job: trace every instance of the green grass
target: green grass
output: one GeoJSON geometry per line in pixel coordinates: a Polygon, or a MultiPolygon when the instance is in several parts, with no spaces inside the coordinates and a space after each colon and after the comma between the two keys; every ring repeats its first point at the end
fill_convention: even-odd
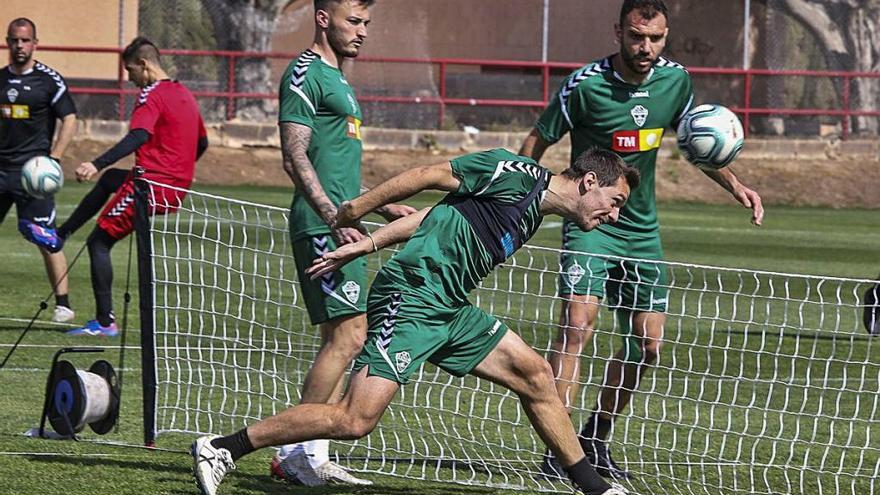
{"type": "MultiPolygon", "coordinates": [[[[755,485],[764,493],[836,493],[867,493],[880,458],[876,445],[876,396],[880,366],[877,345],[861,333],[852,296],[863,288],[860,284],[747,272],[705,269],[674,264],[666,352],[632,404],[631,420],[614,431],[618,454],[643,475],[631,486],[639,493],[746,493],[755,485]]],[[[159,345],[169,356],[160,362],[160,379],[173,379],[185,385],[162,396],[159,424],[178,429],[228,432],[297,400],[296,389],[316,347],[312,332],[303,323],[303,313],[277,297],[293,292],[283,224],[274,219],[275,238],[252,225],[270,218],[234,210],[223,215],[238,220],[208,234],[229,244],[259,247],[260,255],[196,241],[198,227],[188,236],[157,236],[173,253],[186,253],[187,264],[168,258],[156,263],[159,278],[195,282],[172,286],[160,303],[159,345]],[[228,288],[233,294],[192,288],[201,284],[228,288]],[[209,404],[224,415],[193,410],[209,404]]],[[[89,494],[195,493],[186,448],[194,435],[174,432],[159,437],[160,450],[131,448],[141,442],[139,332],[127,334],[124,399],[119,431],[101,438],[84,431],[82,443],[25,439],[21,434],[38,423],[51,355],[61,346],[99,344],[109,362],[118,363],[118,341],[86,341],[64,336],[57,327],[41,323],[31,331],[0,377],[0,492],[89,494]]],[[[503,452],[505,459],[456,466],[457,479],[472,477],[476,486],[468,487],[368,474],[378,485],[368,488],[292,489],[267,479],[268,450],[245,458],[223,486],[222,493],[449,493],[496,493],[498,484],[526,482],[533,489],[553,487],[515,478],[486,478],[486,468],[510,474],[534,469],[534,453],[541,450],[514,397],[472,379],[458,380],[427,366],[418,382],[405,387],[381,424],[387,433],[340,449],[353,455],[385,453],[388,461],[357,466],[425,479],[453,476],[448,463],[394,464],[393,458],[444,451],[489,460],[503,452]]],[[[872,278],[876,273],[876,211],[769,207],[764,228],[750,227],[748,211],[732,206],[663,204],[660,213],[666,258],[672,262],[848,278],[872,278]]],[[[555,297],[555,253],[537,248],[518,253],[514,269],[498,270],[474,296],[474,300],[506,321],[537,347],[546,350],[559,307],[555,297]]],[[[8,260],[0,270],[0,352],[6,353],[32,315],[48,290],[38,254],[17,234],[13,216],[0,226],[0,248],[8,260]]],[[[584,380],[589,384],[575,408],[574,421],[580,423],[591,408],[605,362],[617,344],[609,312],[603,312],[596,338],[585,351],[584,380]]],[[[283,188],[211,188],[208,192],[285,208],[291,192],[283,188]]],[[[93,308],[85,253],[71,270],[72,303],[83,321],[93,308]]],[[[129,243],[114,248],[116,313],[121,314],[129,243]]],[[[557,219],[550,216],[530,244],[557,249],[561,237],[557,219]]],[[[59,217],[65,219],[86,188],[70,183],[58,198],[59,217]]],[[[89,232],[88,225],[70,241],[65,251],[71,261],[89,232]]],[[[137,327],[137,288],[133,285],[129,320],[137,327]]],[[[84,369],[99,355],[87,355],[68,358],[84,369]]],[[[414,201],[418,205],[432,204],[439,196],[429,194],[414,201]]]]}

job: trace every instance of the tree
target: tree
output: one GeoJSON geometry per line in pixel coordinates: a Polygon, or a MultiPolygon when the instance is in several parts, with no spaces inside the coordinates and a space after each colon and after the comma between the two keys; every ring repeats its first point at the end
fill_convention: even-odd
{"type": "MultiPolygon", "coordinates": [[[[217,50],[264,52],[269,51],[271,38],[275,30],[277,19],[285,7],[294,0],[200,0],[212,23],[217,42],[217,50]]],[[[235,89],[240,92],[271,93],[275,89],[271,79],[271,68],[268,58],[237,58],[235,69],[235,89]]],[[[239,99],[237,103],[235,115],[244,119],[261,121],[270,119],[275,112],[275,104],[273,100],[258,99],[244,100],[239,99]]],[[[221,74],[226,74],[226,70],[221,70],[221,74]]]]}
{"type": "MultiPolygon", "coordinates": [[[[763,0],[771,6],[776,5],[807,28],[820,43],[829,70],[872,72],[880,72],[880,0],[775,0],[763,0]]],[[[880,81],[876,78],[859,78],[853,80],[850,107],[867,110],[877,110],[880,106],[880,81]]],[[[856,117],[854,121],[854,131],[876,133],[878,129],[877,119],[870,117],[856,117]]],[[[843,89],[842,82],[836,86],[840,93],[843,89]]]]}

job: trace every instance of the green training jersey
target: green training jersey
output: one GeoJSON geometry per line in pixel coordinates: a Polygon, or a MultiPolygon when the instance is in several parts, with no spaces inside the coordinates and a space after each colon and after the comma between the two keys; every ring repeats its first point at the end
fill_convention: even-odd
{"type": "Polygon", "coordinates": [[[460,181],[460,189],[449,194],[431,210],[404,248],[382,267],[379,277],[395,279],[403,291],[416,293],[447,306],[468,304],[466,297],[494,267],[503,262],[517,250],[536,232],[543,218],[539,208],[552,174],[531,159],[516,155],[503,148],[463,156],[451,161],[453,173],[460,181]]]}
{"type": "Polygon", "coordinates": [[[582,152],[593,146],[615,151],[630,165],[641,170],[640,186],[632,192],[617,223],[598,227],[603,230],[620,235],[627,233],[655,233],[658,229],[655,195],[655,172],[657,155],[665,128],[675,126],[692,105],[694,98],[691,78],[682,66],[661,56],[644,82],[637,86],[625,82],[614,70],[609,56],[575,71],[563,81],[560,89],[539,119],[536,127],[546,142],[555,143],[570,131],[572,161],[582,152]]]}
{"type": "MultiPolygon", "coordinates": [[[[290,63],[281,80],[279,91],[279,122],[292,122],[310,127],[312,132],[307,154],[316,172],[322,187],[335,206],[360,194],[362,146],[360,130],[362,115],[353,90],[340,70],[325,63],[318,54],[308,49],[300,57],[290,63]]],[[[291,239],[296,239],[330,232],[328,227],[314,210],[300,191],[295,191],[291,207],[291,239]]]]}

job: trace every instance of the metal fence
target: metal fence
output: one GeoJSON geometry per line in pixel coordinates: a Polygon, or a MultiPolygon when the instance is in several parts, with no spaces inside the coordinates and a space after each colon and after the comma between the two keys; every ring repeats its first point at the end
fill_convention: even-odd
{"type": "MultiPolygon", "coordinates": [[[[539,111],[545,106],[563,77],[581,64],[571,63],[440,58],[395,58],[363,57],[354,62],[360,67],[429,66],[435,88],[418,91],[407,89],[395,95],[366,82],[358,100],[366,104],[367,121],[382,126],[381,116],[368,114],[381,112],[382,105],[412,107],[423,117],[408,120],[417,125],[410,126],[403,122],[389,122],[394,127],[430,127],[441,128],[466,124],[469,116],[459,114],[450,124],[450,110],[461,108],[480,109],[531,110],[531,118],[513,119],[522,126],[528,126],[539,111]],[[507,93],[499,95],[495,88],[489,97],[484,86],[498,88],[490,82],[499,77],[521,83],[509,85],[507,93]]],[[[747,133],[756,129],[752,122],[756,117],[767,116],[825,118],[826,122],[838,122],[840,136],[845,139],[850,136],[851,119],[858,117],[879,117],[880,109],[853,109],[850,95],[853,82],[861,78],[878,79],[880,73],[865,72],[710,68],[692,66],[689,71],[695,79],[707,79],[706,85],[713,89],[708,94],[740,115],[747,133]],[[768,107],[754,104],[755,82],[764,78],[805,78],[831,81],[840,88],[840,106],[821,108],[768,107]]],[[[236,119],[239,102],[247,100],[275,101],[278,95],[273,92],[255,92],[236,86],[236,69],[241,59],[262,59],[278,68],[272,72],[278,78],[286,62],[296,57],[298,53],[276,52],[251,52],[163,49],[163,56],[175,57],[176,65],[193,65],[198,59],[211,61],[216,70],[215,88],[205,84],[205,80],[186,82],[200,100],[209,120],[229,120],[236,119]]],[[[114,81],[70,81],[72,94],[112,97],[113,102],[103,100],[95,103],[103,108],[92,113],[124,120],[131,107],[131,99],[138,91],[127,84],[121,61],[114,81]]],[[[118,48],[45,46],[40,50],[87,54],[92,53],[121,53],[118,48]]],[[[504,114],[496,114],[496,118],[505,119],[504,114]]]]}

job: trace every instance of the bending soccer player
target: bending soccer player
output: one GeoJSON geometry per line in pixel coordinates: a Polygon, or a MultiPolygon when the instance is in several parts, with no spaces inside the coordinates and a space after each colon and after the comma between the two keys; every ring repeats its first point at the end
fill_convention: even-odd
{"type": "Polygon", "coordinates": [[[517,394],[535,430],[566,467],[566,471],[579,489],[588,494],[623,494],[598,475],[585,458],[562,402],[557,396],[548,363],[501,322],[470,303],[466,297],[492,269],[513,254],[537,231],[545,214],[563,215],[585,231],[615,221],[632,188],[638,184],[638,171],[625,165],[616,154],[601,150],[587,150],[567,169],[557,176],[530,159],[499,149],[465,156],[437,165],[412,169],[341,206],[335,226],[351,225],[370,210],[430,188],[449,192],[445,199],[432,208],[390,223],[366,238],[319,257],[308,272],[313,278],[335,271],[353,260],[397,242],[409,241],[378,273],[368,296],[369,338],[354,363],[350,384],[341,402],[334,404],[301,404],[226,437],[202,436],[192,446],[196,480],[203,494],[214,495],[222,479],[240,457],[262,447],[317,438],[359,439],[373,430],[400,386],[404,385],[426,360],[459,377],[468,373],[507,387],[517,394]]]}
{"type": "MultiPolygon", "coordinates": [[[[354,228],[332,228],[338,204],[357,196],[361,189],[362,144],[360,130],[362,114],[354,93],[340,69],[343,59],[356,57],[367,36],[372,0],[315,0],[315,34],[312,46],[289,64],[279,87],[279,122],[284,168],[296,186],[290,213],[290,237],[300,285],[311,324],[320,330],[321,346],[303,384],[301,402],[330,403],[340,400],[347,367],[360,351],[366,336],[366,260],[359,260],[334,273],[329,273],[313,281],[304,273],[315,258],[341,245],[362,239],[363,235],[354,228]]],[[[300,444],[283,446],[269,464],[271,474],[288,482],[313,486],[329,483],[366,484],[371,482],[353,476],[329,459],[329,440],[320,439],[300,444]]],[[[415,212],[413,208],[397,205],[386,205],[376,211],[389,220],[415,212]]]]}
{"type": "MultiPolygon", "coordinates": [[[[180,82],[171,80],[161,66],[159,52],[156,46],[146,38],[137,37],[125,48],[122,57],[130,81],[142,89],[132,114],[129,133],[118,143],[92,162],[81,163],[76,170],[77,181],[91,180],[99,171],[131,153],[135,153],[135,167],[143,170],[142,178],[177,188],[186,189],[192,182],[196,161],[207,148],[208,143],[205,129],[195,98],[180,82]]],[[[110,252],[115,243],[133,231],[135,210],[134,197],[134,179],[132,171],[100,214],[95,228],[87,239],[90,261],[92,285],[96,303],[96,318],[87,322],[84,326],[70,331],[70,335],[116,336],[118,332],[112,306],[112,268],[110,252]]],[[[176,210],[184,195],[181,191],[152,184],[151,189],[150,214],[165,214],[176,210]]]]}
{"type": "Polygon", "coordinates": [[[0,70],[0,224],[14,203],[18,219],[18,228],[25,239],[38,247],[51,285],[55,294],[55,307],[52,320],[58,322],[70,322],[76,317],[69,303],[66,257],[62,251],[63,241],[55,232],[55,206],[53,197],[36,198],[26,193],[21,185],[21,173],[23,165],[34,156],[49,156],[58,161],[71,141],[76,129],[76,108],[63,76],[33,58],[38,43],[35,23],[26,18],[16,18],[8,26],[6,39],[9,49],[9,65],[0,70]],[[57,119],[62,123],[53,144],[57,119]]]}
{"type": "MultiPolygon", "coordinates": [[[[564,80],[562,86],[524,142],[520,154],[540,160],[546,148],[570,132],[572,161],[585,149],[596,146],[619,153],[628,164],[640,169],[642,180],[614,225],[604,225],[592,232],[581,232],[572,221],[564,221],[559,292],[566,300],[561,309],[559,330],[548,357],[556,379],[557,391],[567,408],[578,402],[580,354],[585,343],[593,336],[600,302],[606,295],[623,332],[623,345],[607,365],[596,409],[581,431],[584,450],[601,475],[624,480],[632,475],[614,463],[605,444],[615,417],[625,409],[646,370],[658,360],[666,317],[668,276],[663,260],[655,200],[655,163],[665,127],[674,127],[692,106],[694,98],[691,78],[682,66],[660,56],[666,43],[668,12],[663,0],[624,0],[615,30],[620,47],[619,52],[577,70],[564,80]],[[621,261],[617,256],[641,261],[621,261]]],[[[742,184],[730,170],[703,171],[752,212],[752,223],[760,225],[764,216],[760,195],[742,184]]],[[[543,471],[551,475],[562,475],[549,454],[544,458],[543,471]]]]}

